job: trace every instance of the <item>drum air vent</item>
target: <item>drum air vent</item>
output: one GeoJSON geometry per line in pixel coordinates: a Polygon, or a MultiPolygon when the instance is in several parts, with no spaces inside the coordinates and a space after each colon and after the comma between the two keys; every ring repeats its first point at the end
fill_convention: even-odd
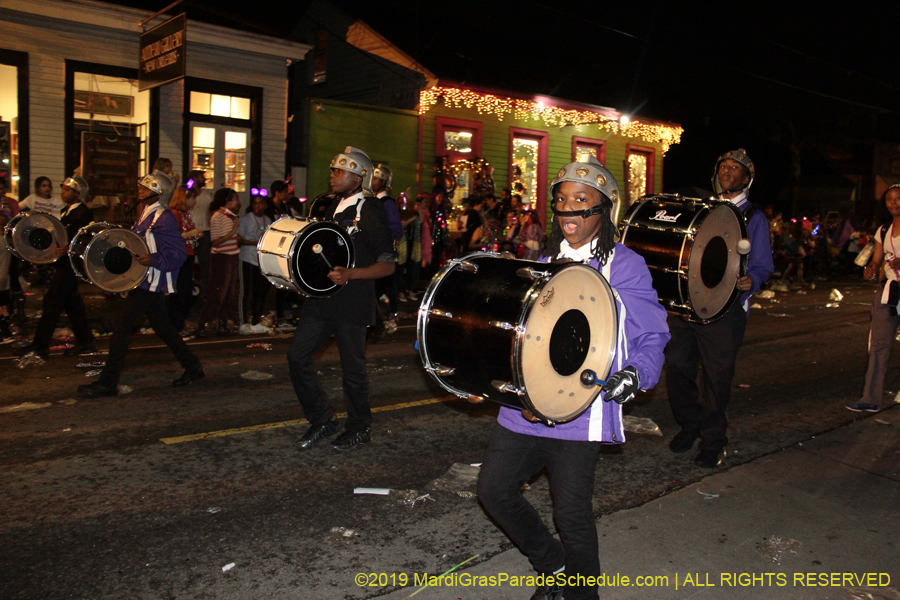
{"type": "Polygon", "coordinates": [[[580,310],[571,309],[560,316],[552,331],[549,346],[550,362],[556,372],[563,376],[569,376],[580,370],[587,357],[590,345],[591,335],[589,320],[580,310]]]}
{"type": "Polygon", "coordinates": [[[720,235],[710,239],[705,248],[703,254],[700,267],[701,277],[704,285],[708,288],[714,288],[719,284],[725,275],[728,264],[728,247],[724,239],[720,235]]]}
{"type": "Polygon", "coordinates": [[[28,243],[34,248],[38,250],[45,250],[49,248],[53,242],[53,238],[51,232],[45,229],[39,228],[35,228],[28,232],[28,243]]]}
{"type": "Polygon", "coordinates": [[[118,247],[113,247],[108,250],[103,259],[106,270],[114,275],[120,275],[125,273],[132,267],[132,254],[127,249],[118,247]]]}

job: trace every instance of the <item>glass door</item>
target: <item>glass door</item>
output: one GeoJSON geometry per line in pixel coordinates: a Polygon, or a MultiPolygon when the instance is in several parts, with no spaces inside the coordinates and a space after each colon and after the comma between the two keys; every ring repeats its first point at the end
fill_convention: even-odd
{"type": "Polygon", "coordinates": [[[245,192],[248,188],[250,158],[250,129],[230,126],[191,122],[192,169],[202,170],[206,173],[207,189],[214,190],[228,186],[238,192],[245,192]]]}

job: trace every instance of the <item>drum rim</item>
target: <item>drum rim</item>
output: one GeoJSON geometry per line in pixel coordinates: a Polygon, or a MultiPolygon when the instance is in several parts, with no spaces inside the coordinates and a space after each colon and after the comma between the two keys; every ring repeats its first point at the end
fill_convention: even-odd
{"type": "Polygon", "coordinates": [[[125,231],[135,236],[143,245],[144,252],[149,254],[149,248],[144,240],[140,235],[128,228],[104,221],[100,222],[93,222],[79,229],[73,238],[68,253],[70,264],[77,277],[81,280],[96,286],[102,290],[109,293],[119,293],[123,294],[135,289],[145,280],[149,267],[140,265],[143,269],[143,274],[132,287],[122,290],[112,290],[108,289],[96,281],[91,277],[90,272],[85,269],[85,274],[77,267],[74,261],[75,256],[84,264],[84,256],[88,254],[92,245],[102,233],[116,229],[125,231]],[[95,226],[101,227],[85,245],[83,254],[79,254],[72,251],[75,240],[87,230],[95,226]]]}
{"type": "Polygon", "coordinates": [[[429,358],[425,341],[425,327],[430,308],[435,298],[436,292],[447,275],[466,259],[487,257],[494,258],[500,258],[500,253],[495,252],[477,251],[450,260],[432,279],[422,297],[417,316],[417,341],[420,358],[425,369],[441,387],[461,398],[468,398],[472,395],[449,384],[434,373],[434,367],[429,358]]]}
{"type": "Polygon", "coordinates": [[[67,230],[60,220],[51,213],[44,211],[29,211],[27,212],[22,212],[11,218],[9,222],[3,227],[3,238],[9,251],[17,258],[35,264],[51,264],[59,260],[60,256],[46,262],[39,262],[26,258],[19,253],[10,242],[14,240],[15,232],[18,227],[23,224],[26,219],[39,214],[47,217],[58,226],[57,233],[61,233],[64,242],[63,247],[67,247],[69,242],[67,230]]]}
{"type": "MultiPolygon", "coordinates": [[[[511,357],[516,388],[525,392],[519,396],[533,415],[546,423],[559,424],[570,422],[578,418],[595,403],[601,391],[598,385],[592,393],[590,400],[578,411],[560,419],[552,419],[543,414],[534,404],[525,385],[522,355],[525,339],[525,331],[517,329],[511,357]]],[[[614,330],[618,332],[619,309],[612,288],[602,273],[589,265],[581,263],[572,263],[565,265],[548,278],[535,281],[530,289],[519,318],[518,324],[526,323],[540,294],[534,293],[539,284],[541,289],[551,280],[568,269],[577,268],[586,272],[600,281],[603,289],[606,293],[613,313],[615,326],[614,330]]],[[[617,334],[611,341],[608,356],[608,363],[607,372],[596,374],[601,379],[605,379],[608,375],[611,368],[617,345],[617,334]]]]}

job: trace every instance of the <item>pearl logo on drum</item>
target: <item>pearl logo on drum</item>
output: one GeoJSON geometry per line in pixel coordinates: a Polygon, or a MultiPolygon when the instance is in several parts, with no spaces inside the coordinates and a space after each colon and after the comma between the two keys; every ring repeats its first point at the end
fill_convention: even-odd
{"type": "Polygon", "coordinates": [[[668,215],[666,210],[662,209],[657,211],[654,216],[650,217],[650,220],[662,221],[667,222],[676,222],[682,213],[678,213],[674,215],[668,215]]]}
{"type": "Polygon", "coordinates": [[[554,288],[551,288],[545,295],[543,299],[542,299],[540,303],[542,308],[546,307],[552,299],[554,295],[554,288]]]}

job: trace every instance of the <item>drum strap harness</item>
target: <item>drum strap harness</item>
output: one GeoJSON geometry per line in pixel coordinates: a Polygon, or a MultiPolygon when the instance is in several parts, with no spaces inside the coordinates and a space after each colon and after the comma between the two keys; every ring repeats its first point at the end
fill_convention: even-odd
{"type": "MultiPolygon", "coordinates": [[[[151,224],[143,234],[143,236],[146,241],[151,255],[157,251],[154,235],[152,233],[152,229],[160,216],[166,209],[160,205],[155,212],[151,224]]],[[[156,292],[160,283],[162,272],[158,269],[151,266],[148,270],[148,277],[150,284],[149,291],[156,292]]],[[[174,284],[171,273],[166,273],[166,290],[174,290],[174,284]]]]}

